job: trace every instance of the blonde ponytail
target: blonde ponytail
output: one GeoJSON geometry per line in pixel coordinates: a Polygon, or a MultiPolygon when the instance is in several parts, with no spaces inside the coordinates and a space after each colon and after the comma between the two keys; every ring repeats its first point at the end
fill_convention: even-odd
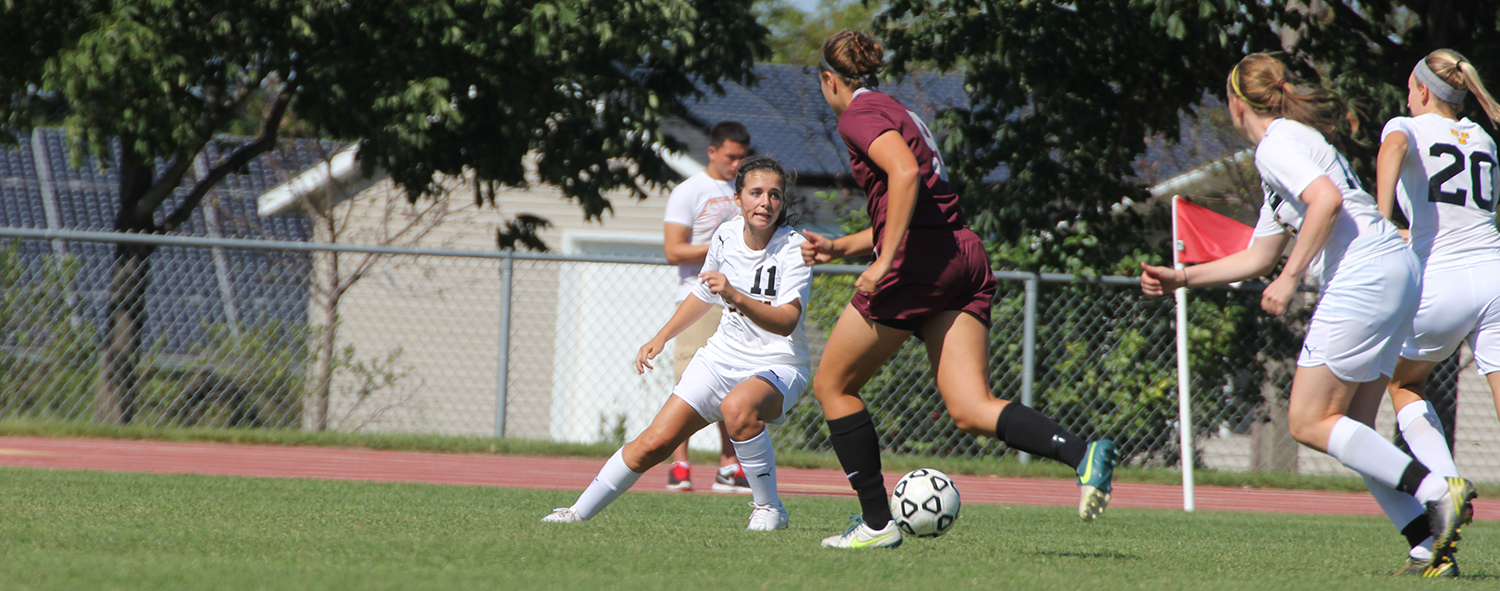
{"type": "Polygon", "coordinates": [[[1500,106],[1485,88],[1479,75],[1471,63],[1465,60],[1457,62],[1456,67],[1461,74],[1464,85],[1474,96],[1493,124],[1500,125],[1500,106]]]}

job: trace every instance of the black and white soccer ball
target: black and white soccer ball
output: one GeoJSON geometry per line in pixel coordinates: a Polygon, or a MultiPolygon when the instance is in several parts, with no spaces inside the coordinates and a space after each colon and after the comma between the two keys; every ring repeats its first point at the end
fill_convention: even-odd
{"type": "Polygon", "coordinates": [[[960,509],[960,495],[952,479],[942,472],[931,469],[919,469],[906,474],[896,483],[891,500],[891,510],[897,524],[904,534],[919,537],[937,537],[950,530],[958,518],[960,509]]]}

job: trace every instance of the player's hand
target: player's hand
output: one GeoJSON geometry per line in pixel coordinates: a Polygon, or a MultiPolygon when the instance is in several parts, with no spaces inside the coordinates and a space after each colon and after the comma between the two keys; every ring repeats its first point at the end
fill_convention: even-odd
{"type": "Polygon", "coordinates": [[[1179,270],[1168,267],[1154,266],[1141,263],[1142,273],[1140,280],[1142,290],[1145,295],[1152,297],[1157,297],[1183,286],[1179,270]]]}
{"type": "Polygon", "coordinates": [[[644,374],[646,369],[655,369],[650,361],[660,354],[666,343],[653,339],[639,349],[636,359],[635,364],[638,374],[644,374]]]}
{"type": "Polygon", "coordinates": [[[802,233],[807,240],[800,246],[805,264],[810,266],[816,264],[826,263],[833,260],[833,241],[809,230],[803,230],[802,233]]]}
{"type": "Polygon", "coordinates": [[[866,293],[874,293],[881,280],[882,280],[891,272],[891,263],[877,259],[857,278],[855,286],[858,291],[866,293]]]}
{"type": "Polygon", "coordinates": [[[1290,301],[1297,289],[1297,284],[1295,280],[1279,277],[1267,286],[1262,294],[1261,306],[1267,312],[1274,315],[1281,315],[1287,311],[1290,301]]]}
{"type": "Polygon", "coordinates": [[[728,281],[725,275],[716,271],[707,271],[699,274],[699,278],[712,294],[718,295],[727,302],[732,304],[737,303],[736,297],[739,293],[728,281]]]}

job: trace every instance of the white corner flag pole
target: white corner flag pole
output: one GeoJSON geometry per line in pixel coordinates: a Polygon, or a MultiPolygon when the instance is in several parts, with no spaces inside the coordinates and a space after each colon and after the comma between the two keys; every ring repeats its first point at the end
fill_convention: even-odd
{"type": "MultiPolygon", "coordinates": [[[[1187,293],[1185,287],[1179,287],[1174,292],[1176,303],[1176,348],[1178,385],[1181,462],[1184,511],[1189,512],[1194,511],[1194,460],[1192,430],[1192,418],[1189,385],[1190,381],[1189,352],[1187,334],[1187,293]]],[[[1183,269],[1183,264],[1178,260],[1183,245],[1178,239],[1177,209],[1180,196],[1174,196],[1172,200],[1172,240],[1174,269],[1183,269]]]]}

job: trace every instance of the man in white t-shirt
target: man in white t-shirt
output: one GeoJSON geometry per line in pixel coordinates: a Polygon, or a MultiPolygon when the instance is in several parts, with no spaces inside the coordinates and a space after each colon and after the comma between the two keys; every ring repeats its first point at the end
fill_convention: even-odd
{"type": "MultiPolygon", "coordinates": [[[[708,163],[706,169],[685,179],[670,194],[664,218],[664,249],[667,260],[679,266],[679,286],[674,298],[674,306],[681,303],[699,282],[698,277],[709,248],[708,241],[720,224],[735,217],[740,212],[734,196],[733,182],[741,159],[748,155],[750,136],[744,124],[724,120],[710,129],[710,145],[707,150],[708,163]]],[[[720,316],[719,311],[711,311],[676,337],[674,356],[674,383],[679,381],[690,360],[716,330],[720,316]]],[[[720,421],[721,447],[720,466],[712,489],[717,492],[750,492],[748,482],[738,464],[732,443],[720,421]]],[[[687,442],[674,452],[667,488],[674,490],[692,490],[687,442]]]]}

